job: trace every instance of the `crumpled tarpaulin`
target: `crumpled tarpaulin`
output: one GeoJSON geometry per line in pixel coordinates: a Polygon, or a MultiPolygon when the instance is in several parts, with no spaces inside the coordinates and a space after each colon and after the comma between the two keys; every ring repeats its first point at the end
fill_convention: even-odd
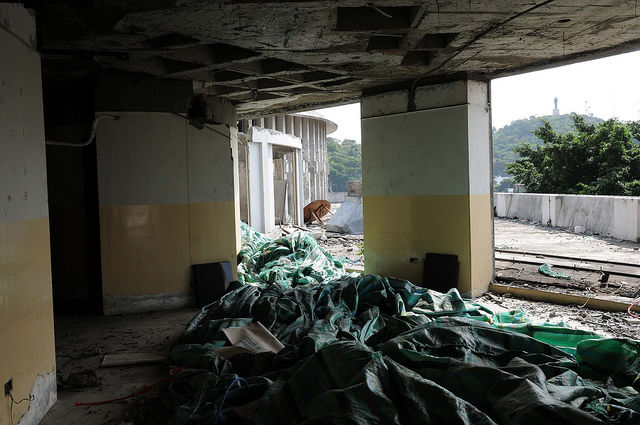
{"type": "Polygon", "coordinates": [[[213,423],[217,416],[217,424],[422,424],[426,423],[459,424],[636,424],[640,423],[640,359],[640,342],[604,339],[593,333],[527,323],[519,313],[494,314],[480,305],[462,299],[454,288],[445,295],[416,286],[407,281],[370,275],[362,277],[344,277],[332,281],[287,287],[277,284],[239,286],[200,312],[186,328],[183,343],[170,352],[171,363],[188,368],[178,376],[198,390],[194,401],[183,405],[170,423],[174,425],[213,423]],[[221,329],[233,326],[243,326],[258,320],[286,346],[280,353],[238,354],[226,360],[211,351],[227,343],[221,329]],[[218,417],[217,412],[228,385],[239,375],[247,380],[249,388],[237,386],[230,390],[218,417]],[[561,341],[561,349],[544,341],[561,341]]]}
{"type": "Polygon", "coordinates": [[[569,276],[567,276],[561,273],[559,273],[552,271],[553,266],[551,264],[547,263],[543,263],[543,264],[539,266],[539,272],[547,276],[556,278],[569,279],[569,276]]]}
{"type": "Polygon", "coordinates": [[[239,254],[241,261],[238,267],[239,282],[246,284],[265,284],[276,283],[285,287],[313,283],[318,283],[338,278],[347,274],[342,263],[333,258],[331,254],[319,246],[314,237],[309,232],[296,232],[274,240],[256,231],[242,221],[241,228],[242,249],[239,254]]]}

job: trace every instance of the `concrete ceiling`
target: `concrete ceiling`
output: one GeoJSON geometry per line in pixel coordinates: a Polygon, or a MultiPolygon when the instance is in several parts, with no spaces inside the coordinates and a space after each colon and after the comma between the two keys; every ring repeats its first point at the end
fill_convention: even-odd
{"type": "Polygon", "coordinates": [[[622,1],[602,0],[539,0],[331,1],[299,1],[109,0],[88,2],[84,0],[25,1],[25,6],[36,9],[44,75],[84,73],[100,68],[113,68],[149,74],[163,78],[192,80],[195,92],[220,96],[236,104],[240,118],[301,110],[356,100],[363,94],[395,87],[410,87],[449,78],[468,77],[483,79],[640,49],[640,24],[637,0],[622,1]]]}

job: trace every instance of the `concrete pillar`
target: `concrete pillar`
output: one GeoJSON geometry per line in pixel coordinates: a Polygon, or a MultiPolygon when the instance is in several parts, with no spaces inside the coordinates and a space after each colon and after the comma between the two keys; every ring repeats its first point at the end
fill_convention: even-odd
{"type": "Polygon", "coordinates": [[[613,220],[614,224],[613,232],[613,236],[620,239],[634,241],[640,244],[640,199],[636,197],[615,197],[613,201],[613,220]]]}
{"type": "Polygon", "coordinates": [[[265,128],[272,129],[276,129],[275,117],[273,116],[269,116],[271,117],[265,117],[264,119],[264,123],[263,127],[265,128]]]}
{"type": "MultiPolygon", "coordinates": [[[[267,143],[249,141],[248,165],[249,171],[249,202],[251,206],[250,211],[250,225],[259,232],[266,233],[270,232],[275,225],[274,220],[275,209],[272,195],[274,190],[273,177],[273,163],[272,159],[273,155],[271,145],[267,143]]],[[[257,127],[252,128],[252,134],[255,134],[257,127]]]]}
{"type": "Polygon", "coordinates": [[[425,253],[456,254],[460,263],[458,289],[465,296],[477,296],[486,291],[493,276],[490,128],[487,83],[472,81],[457,82],[421,87],[416,90],[412,103],[406,91],[392,92],[363,98],[361,105],[362,126],[364,227],[366,236],[365,259],[365,272],[407,279],[417,284],[422,284],[425,253]]]}
{"type": "MultiPolygon", "coordinates": [[[[36,30],[34,14],[17,4],[0,4],[0,51],[2,55],[0,62],[0,357],[0,386],[11,380],[13,387],[13,397],[17,400],[33,396],[32,400],[12,405],[12,421],[16,424],[37,424],[56,401],[55,347],[53,313],[45,143],[40,56],[35,46],[36,30]]],[[[10,423],[11,399],[3,396],[0,406],[0,423],[10,423]]]]}
{"type": "Polygon", "coordinates": [[[301,226],[304,224],[303,209],[306,204],[304,204],[303,191],[303,177],[302,172],[303,168],[302,149],[296,149],[293,154],[294,172],[294,183],[292,186],[295,191],[295,214],[294,219],[296,225],[301,226]]]}
{"type": "Polygon", "coordinates": [[[286,132],[285,123],[285,116],[283,115],[279,115],[274,117],[275,121],[275,130],[285,133],[286,132]]]}
{"type": "Polygon", "coordinates": [[[302,147],[303,175],[303,207],[312,201],[311,196],[311,176],[315,171],[312,164],[311,157],[311,150],[309,134],[310,134],[309,127],[310,119],[303,117],[301,120],[301,135],[303,142],[302,147]]]}
{"type": "Polygon", "coordinates": [[[285,133],[295,135],[295,131],[293,123],[293,116],[287,115],[285,117],[285,133]]]}
{"type": "Polygon", "coordinates": [[[541,204],[542,210],[542,224],[552,226],[558,226],[558,223],[562,206],[563,197],[554,195],[548,195],[543,197],[541,204]]]}
{"type": "MultiPolygon", "coordinates": [[[[120,115],[119,121],[104,120],[96,137],[104,310],[106,314],[193,306],[194,299],[191,286],[191,265],[210,262],[231,261],[235,275],[236,256],[240,246],[237,131],[229,125],[208,125],[202,129],[191,125],[188,120],[174,113],[144,111],[145,105],[131,105],[124,94],[117,99],[96,98],[96,103],[114,108],[97,112],[120,115]],[[133,107],[143,109],[139,111],[127,111],[133,107]]],[[[121,93],[134,93],[139,87],[119,86],[121,93]]],[[[144,83],[152,88],[157,82],[152,80],[144,83]]],[[[172,83],[165,80],[157,84],[172,83]]]]}
{"type": "Polygon", "coordinates": [[[294,116],[293,127],[294,128],[293,133],[296,137],[302,138],[302,125],[301,121],[302,119],[300,117],[294,116]]]}

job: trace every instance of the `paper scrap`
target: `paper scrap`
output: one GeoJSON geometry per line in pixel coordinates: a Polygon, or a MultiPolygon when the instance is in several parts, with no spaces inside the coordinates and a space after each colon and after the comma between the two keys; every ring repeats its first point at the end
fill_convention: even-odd
{"type": "Polygon", "coordinates": [[[223,329],[223,331],[231,343],[231,347],[222,347],[213,351],[226,358],[238,353],[251,353],[272,352],[277,353],[284,348],[284,345],[267,330],[259,321],[248,326],[223,329]]]}

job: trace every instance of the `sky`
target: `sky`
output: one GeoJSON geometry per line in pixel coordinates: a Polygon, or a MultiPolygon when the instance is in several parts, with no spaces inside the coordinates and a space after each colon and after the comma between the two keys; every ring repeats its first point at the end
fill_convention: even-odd
{"type": "MultiPolygon", "coordinates": [[[[583,114],[588,113],[603,119],[616,117],[624,121],[633,120],[640,120],[640,51],[597,60],[514,76],[496,79],[491,82],[492,126],[498,129],[518,119],[539,116],[551,115],[554,107],[554,98],[558,98],[558,107],[560,114],[574,113],[583,114]]],[[[359,103],[324,109],[317,111],[338,125],[338,130],[329,136],[342,140],[348,138],[361,142],[360,129],[360,112],[359,103]]]]}

